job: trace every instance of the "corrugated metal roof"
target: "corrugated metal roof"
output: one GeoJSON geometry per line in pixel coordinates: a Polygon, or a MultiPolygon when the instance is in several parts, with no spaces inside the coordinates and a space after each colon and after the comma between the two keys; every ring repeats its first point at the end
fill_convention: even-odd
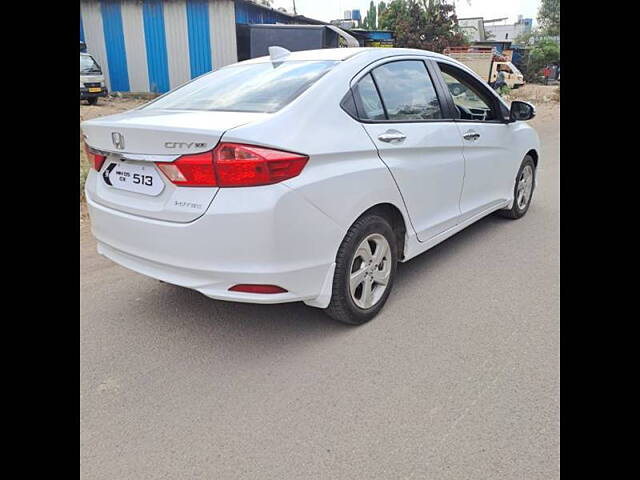
{"type": "Polygon", "coordinates": [[[281,11],[249,0],[235,0],[236,22],[244,24],[248,23],[267,24],[279,23],[292,24],[314,24],[323,25],[328,23],[300,15],[294,15],[290,13],[281,11]]]}

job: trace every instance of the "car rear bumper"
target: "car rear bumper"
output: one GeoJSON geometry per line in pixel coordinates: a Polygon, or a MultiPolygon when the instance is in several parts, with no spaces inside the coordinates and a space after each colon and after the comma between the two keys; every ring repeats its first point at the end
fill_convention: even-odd
{"type": "Polygon", "coordinates": [[[335,223],[294,191],[279,184],[262,187],[221,189],[207,212],[193,222],[183,223],[161,221],[124,213],[98,204],[87,191],[87,200],[93,233],[97,240],[98,252],[116,263],[139,273],[170,283],[193,289],[215,299],[255,303],[279,303],[299,301],[322,308],[326,307],[330,299],[335,256],[344,234],[335,223]],[[287,293],[269,294],[257,294],[229,291],[236,284],[257,284],[276,285],[285,289],[287,293]]]}

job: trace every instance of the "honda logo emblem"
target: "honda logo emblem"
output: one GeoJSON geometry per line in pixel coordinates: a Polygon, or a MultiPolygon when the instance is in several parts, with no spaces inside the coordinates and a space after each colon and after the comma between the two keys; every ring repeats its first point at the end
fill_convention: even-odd
{"type": "Polygon", "coordinates": [[[124,143],[124,136],[121,134],[117,132],[113,132],[112,135],[112,140],[113,144],[116,148],[120,150],[124,149],[125,144],[124,143]]]}

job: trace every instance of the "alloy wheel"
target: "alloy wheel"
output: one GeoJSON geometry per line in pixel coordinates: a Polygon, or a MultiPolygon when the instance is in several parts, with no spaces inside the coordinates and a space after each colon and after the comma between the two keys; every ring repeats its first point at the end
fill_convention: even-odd
{"type": "Polygon", "coordinates": [[[349,278],[349,289],[351,298],[357,307],[364,309],[368,309],[375,305],[382,297],[388,285],[390,279],[392,262],[391,251],[389,243],[383,235],[375,233],[366,237],[357,248],[352,260],[349,278]]]}
{"type": "Polygon", "coordinates": [[[516,199],[519,210],[524,210],[529,202],[530,201],[533,188],[533,180],[534,182],[533,170],[530,165],[526,165],[522,171],[518,180],[517,188],[516,193],[516,199]]]}

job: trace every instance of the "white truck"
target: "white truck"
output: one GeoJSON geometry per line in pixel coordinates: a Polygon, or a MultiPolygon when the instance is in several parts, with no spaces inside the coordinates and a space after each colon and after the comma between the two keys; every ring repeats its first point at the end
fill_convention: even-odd
{"type": "Polygon", "coordinates": [[[523,75],[512,62],[505,57],[497,55],[494,53],[492,48],[476,47],[452,47],[445,50],[444,54],[453,58],[469,67],[491,85],[495,83],[499,71],[503,71],[506,83],[509,88],[515,89],[525,84],[523,75]]]}
{"type": "Polygon", "coordinates": [[[86,99],[90,105],[95,105],[100,97],[105,97],[109,93],[105,83],[105,79],[102,70],[93,57],[89,54],[82,51],[80,53],[80,100],[86,99]]]}

